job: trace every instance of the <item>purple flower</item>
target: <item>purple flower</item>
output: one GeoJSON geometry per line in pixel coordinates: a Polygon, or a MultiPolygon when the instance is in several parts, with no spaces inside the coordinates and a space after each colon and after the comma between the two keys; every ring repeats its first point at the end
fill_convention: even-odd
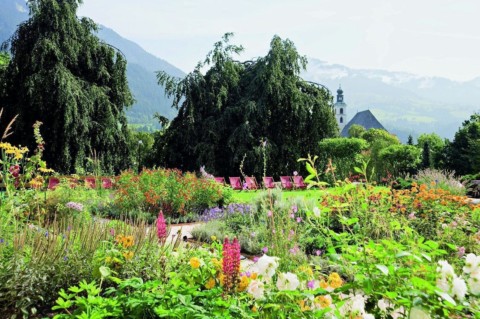
{"type": "Polygon", "coordinates": [[[268,251],[268,247],[263,247],[262,250],[262,251],[265,255],[268,251]]]}
{"type": "Polygon", "coordinates": [[[110,230],[110,234],[112,237],[115,236],[115,231],[112,227],[110,230]]]}
{"type": "Polygon", "coordinates": [[[290,219],[291,217],[292,219],[295,218],[295,214],[293,213],[291,213],[290,215],[290,219]]]}
{"type": "Polygon", "coordinates": [[[258,262],[259,258],[258,256],[254,256],[253,261],[254,263],[258,262]]]}
{"type": "Polygon", "coordinates": [[[269,210],[267,213],[268,218],[269,217],[272,217],[273,216],[273,212],[269,210]]]}
{"type": "Polygon", "coordinates": [[[309,281],[308,280],[307,286],[309,289],[313,289],[315,286],[315,281],[313,280],[309,281]]]}
{"type": "Polygon", "coordinates": [[[293,213],[297,213],[298,211],[298,207],[295,205],[294,204],[291,208],[293,212],[293,213]]]}
{"type": "Polygon", "coordinates": [[[316,250],[315,254],[318,256],[320,256],[322,253],[322,251],[320,250],[316,250]]]}
{"type": "Polygon", "coordinates": [[[408,217],[408,218],[412,220],[415,219],[416,219],[415,212],[413,212],[409,214],[408,217]]]}
{"type": "Polygon", "coordinates": [[[458,257],[460,258],[464,256],[465,252],[465,247],[461,246],[463,247],[459,247],[457,253],[458,257]]]}
{"type": "Polygon", "coordinates": [[[296,222],[297,220],[297,224],[298,223],[302,222],[302,218],[301,217],[297,217],[296,222]]]}
{"type": "Polygon", "coordinates": [[[3,244],[4,243],[4,239],[2,238],[0,238],[0,244],[3,244]]]}
{"type": "Polygon", "coordinates": [[[243,190],[247,190],[248,189],[248,185],[245,181],[243,184],[243,190]]]}
{"type": "Polygon", "coordinates": [[[294,176],[298,176],[298,172],[296,171],[294,171],[293,174],[294,176]]]}

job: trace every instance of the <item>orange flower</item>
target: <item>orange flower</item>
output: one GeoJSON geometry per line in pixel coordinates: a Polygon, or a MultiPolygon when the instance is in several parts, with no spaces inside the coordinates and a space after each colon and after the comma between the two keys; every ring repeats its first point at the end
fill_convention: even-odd
{"type": "Polygon", "coordinates": [[[199,268],[201,264],[199,259],[196,257],[192,257],[189,262],[192,268],[197,269],[199,268]]]}
{"type": "Polygon", "coordinates": [[[205,285],[205,288],[208,289],[213,289],[211,288],[215,287],[215,279],[211,277],[211,279],[210,277],[205,285]]]}

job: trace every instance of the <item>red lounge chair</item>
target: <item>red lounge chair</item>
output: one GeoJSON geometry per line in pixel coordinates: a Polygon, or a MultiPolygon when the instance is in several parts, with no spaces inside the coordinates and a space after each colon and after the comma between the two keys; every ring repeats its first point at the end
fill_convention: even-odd
{"type": "Polygon", "coordinates": [[[264,187],[268,189],[271,189],[275,188],[275,185],[273,177],[263,177],[263,179],[264,187]]]}
{"type": "Polygon", "coordinates": [[[281,184],[283,189],[287,189],[289,190],[293,188],[293,184],[292,184],[290,176],[280,176],[281,184]]]}
{"type": "Polygon", "coordinates": [[[95,177],[85,177],[85,186],[86,188],[90,188],[95,189],[96,187],[96,182],[95,177]]]}
{"type": "Polygon", "coordinates": [[[256,190],[258,189],[258,185],[256,180],[255,177],[250,177],[246,176],[245,179],[246,185],[247,183],[247,188],[250,190],[256,190]]]}
{"type": "Polygon", "coordinates": [[[214,180],[219,183],[223,185],[227,185],[226,184],[224,177],[214,177],[214,180]]]}
{"type": "Polygon", "coordinates": [[[54,177],[50,177],[49,179],[48,188],[49,190],[53,190],[58,186],[56,185],[60,184],[60,180],[58,178],[54,177]]]}
{"type": "Polygon", "coordinates": [[[237,190],[243,190],[242,185],[240,177],[229,177],[230,184],[232,188],[232,189],[237,190]]]}
{"type": "Polygon", "coordinates": [[[308,186],[304,183],[303,177],[299,175],[295,176],[293,176],[293,179],[294,187],[298,189],[304,189],[308,186]]]}
{"type": "Polygon", "coordinates": [[[101,181],[102,183],[102,188],[107,189],[111,189],[113,186],[112,180],[111,179],[106,177],[102,177],[101,181]]]}

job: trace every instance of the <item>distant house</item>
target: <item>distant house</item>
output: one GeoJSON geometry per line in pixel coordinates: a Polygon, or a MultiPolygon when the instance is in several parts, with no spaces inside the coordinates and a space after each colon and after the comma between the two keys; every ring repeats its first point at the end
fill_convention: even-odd
{"type": "Polygon", "coordinates": [[[345,102],[344,103],[343,91],[340,87],[337,91],[337,100],[334,105],[335,113],[337,121],[342,137],[348,137],[348,131],[351,126],[355,124],[362,126],[367,130],[371,128],[381,129],[386,130],[383,126],[375,117],[369,110],[358,112],[355,115],[348,123],[346,122],[347,116],[346,110],[347,106],[345,102]]]}

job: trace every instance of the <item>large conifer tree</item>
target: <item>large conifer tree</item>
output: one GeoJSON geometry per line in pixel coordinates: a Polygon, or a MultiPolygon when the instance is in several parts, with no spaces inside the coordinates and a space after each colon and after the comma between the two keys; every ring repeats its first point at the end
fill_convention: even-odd
{"type": "Polygon", "coordinates": [[[132,104],[132,98],[126,79],[126,61],[120,53],[98,39],[93,33],[96,29],[94,22],[87,18],[78,19],[76,12],[82,0],[30,0],[30,19],[20,25],[11,42],[12,59],[6,71],[6,102],[9,115],[19,114],[13,137],[16,142],[35,148],[32,132],[32,126],[36,120],[43,122],[42,131],[45,141],[45,158],[50,166],[62,172],[71,172],[77,167],[84,167],[87,158],[95,152],[101,160],[103,168],[109,171],[121,169],[126,166],[128,160],[126,115],[124,108],[132,104]]]}
{"type": "Polygon", "coordinates": [[[167,94],[174,95],[174,106],[179,109],[178,116],[174,119],[157,145],[159,150],[158,163],[170,167],[178,167],[185,170],[198,170],[202,164],[212,173],[224,176],[238,175],[240,163],[245,156],[243,169],[246,175],[262,176],[264,171],[264,154],[267,159],[267,174],[278,175],[283,174],[288,175],[304,166],[296,159],[318,151],[318,142],[323,138],[338,135],[338,129],[332,109],[330,95],[327,90],[307,82],[300,78],[299,74],[306,64],[306,59],[300,55],[291,41],[282,39],[276,36],[272,39],[270,50],[266,56],[252,61],[240,62],[235,60],[234,56],[242,51],[242,47],[230,44],[230,34],[227,34],[208,55],[204,63],[199,64],[195,70],[179,81],[170,77],[164,72],[159,72],[159,82],[165,86],[167,94]],[[204,75],[202,71],[208,68],[204,75]]]}

